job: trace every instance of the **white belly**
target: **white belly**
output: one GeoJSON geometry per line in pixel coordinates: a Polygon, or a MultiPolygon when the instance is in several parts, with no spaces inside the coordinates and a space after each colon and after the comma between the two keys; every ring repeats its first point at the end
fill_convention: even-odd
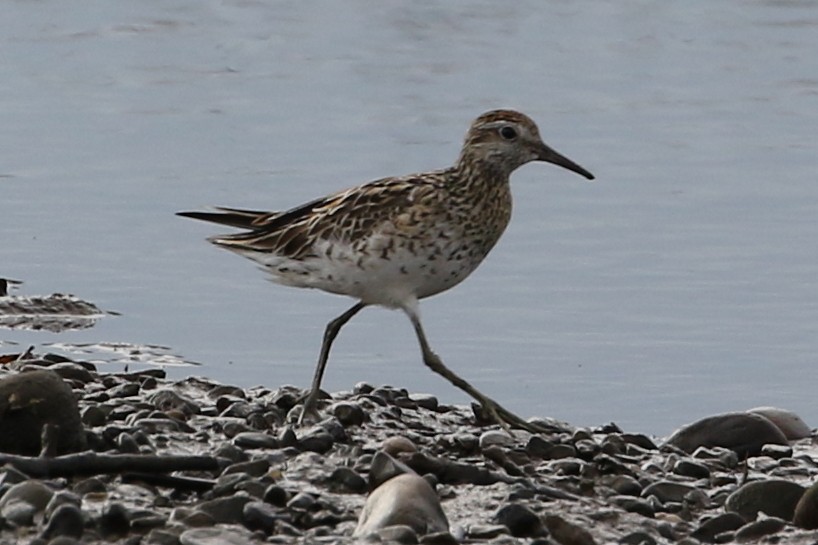
{"type": "Polygon", "coordinates": [[[394,247],[385,253],[383,241],[374,238],[354,248],[347,244],[324,242],[316,245],[316,255],[299,261],[271,254],[242,250],[237,252],[261,264],[276,282],[289,286],[314,288],[333,293],[346,295],[359,299],[363,302],[390,307],[399,307],[409,300],[424,298],[449,289],[463,280],[477,267],[486,253],[462,250],[462,240],[457,247],[454,238],[443,241],[436,241],[433,247],[394,247]]]}

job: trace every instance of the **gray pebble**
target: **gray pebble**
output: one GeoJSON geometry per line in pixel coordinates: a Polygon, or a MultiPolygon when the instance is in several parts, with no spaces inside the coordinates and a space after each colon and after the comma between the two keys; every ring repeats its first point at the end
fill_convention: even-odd
{"type": "Polygon", "coordinates": [[[410,394],[409,399],[415,403],[419,407],[431,411],[436,411],[439,406],[439,402],[438,398],[432,395],[426,394],[410,394]]]}
{"type": "Polygon", "coordinates": [[[724,507],[728,511],[738,513],[748,520],[754,520],[758,512],[763,512],[770,516],[781,518],[785,520],[792,520],[796,506],[804,493],[805,488],[798,484],[790,481],[779,479],[767,479],[760,481],[756,481],[745,484],[728,497],[724,507]]]}
{"type": "Polygon", "coordinates": [[[708,447],[719,446],[733,450],[740,457],[753,456],[759,454],[763,445],[772,443],[786,445],[788,440],[776,425],[766,418],[758,414],[738,413],[729,413],[705,418],[679,429],[667,440],[667,444],[675,446],[688,453],[692,453],[700,446],[708,447]]]}
{"type": "Polygon", "coordinates": [[[507,527],[512,536],[517,537],[535,537],[545,534],[545,529],[539,516],[526,506],[518,503],[512,503],[502,506],[493,517],[494,521],[507,527]]]}
{"type": "Polygon", "coordinates": [[[80,507],[71,503],[64,503],[56,508],[49,518],[46,528],[43,530],[42,537],[46,539],[50,539],[59,536],[66,536],[79,539],[83,535],[84,529],[84,519],[80,507]]]}
{"type": "Polygon", "coordinates": [[[417,445],[414,442],[407,438],[402,436],[392,436],[383,441],[381,445],[381,450],[385,453],[391,456],[395,456],[402,452],[408,452],[410,453],[418,451],[417,445]]]}
{"type": "Polygon", "coordinates": [[[245,504],[243,508],[243,518],[245,526],[252,530],[260,530],[268,534],[272,534],[275,530],[277,521],[282,518],[281,512],[268,503],[256,501],[252,501],[245,504]]]}
{"type": "Polygon", "coordinates": [[[780,429],[787,439],[792,440],[799,440],[810,436],[812,431],[808,425],[802,420],[800,416],[790,411],[773,407],[757,407],[746,412],[760,415],[768,419],[780,429]]]}
{"type": "Polygon", "coordinates": [[[253,477],[260,477],[265,474],[266,474],[270,467],[270,462],[265,459],[257,459],[257,460],[237,462],[224,469],[221,475],[226,475],[232,473],[243,473],[253,477]]]}
{"type": "Polygon", "coordinates": [[[478,442],[480,448],[484,449],[490,446],[503,446],[512,444],[515,439],[503,431],[497,430],[489,430],[480,435],[478,442]]]}
{"type": "Polygon", "coordinates": [[[717,515],[704,521],[698,528],[691,533],[691,537],[703,542],[714,542],[717,535],[737,530],[747,522],[745,518],[736,513],[727,512],[717,515]]]}
{"type": "Polygon", "coordinates": [[[804,492],[796,505],[793,517],[793,523],[800,528],[813,530],[818,528],[818,484],[813,484],[804,492]]]}
{"type": "Polygon", "coordinates": [[[393,525],[381,529],[376,532],[376,535],[383,541],[409,545],[420,543],[419,542],[418,534],[410,527],[406,525],[393,525]]]}
{"type": "Polygon", "coordinates": [[[334,440],[331,434],[322,429],[318,429],[305,436],[300,438],[297,446],[303,450],[322,454],[327,452],[333,447],[334,440]]]}
{"type": "Polygon", "coordinates": [[[673,467],[673,473],[697,479],[706,479],[710,477],[710,469],[704,464],[688,459],[681,459],[676,462],[673,467]]]}
{"type": "Polygon", "coordinates": [[[53,490],[38,480],[27,480],[14,485],[0,498],[0,509],[4,508],[7,504],[14,502],[22,502],[27,503],[34,507],[36,511],[43,511],[46,507],[54,494],[53,490]]]}
{"type": "Polygon", "coordinates": [[[642,531],[634,531],[620,538],[618,543],[622,545],[656,545],[657,543],[655,538],[646,532],[642,531]]]}
{"type": "Polygon", "coordinates": [[[695,486],[684,483],[669,481],[659,481],[649,485],[642,492],[642,497],[654,496],[662,503],[674,502],[679,503],[683,502],[687,494],[698,490],[695,486]]]}
{"type": "Polygon", "coordinates": [[[226,497],[210,500],[203,502],[197,506],[197,510],[210,516],[216,523],[241,523],[243,516],[243,510],[245,505],[252,500],[247,495],[234,495],[226,497]]]}
{"type": "Polygon", "coordinates": [[[277,484],[270,485],[265,491],[263,498],[264,501],[278,507],[284,507],[290,499],[290,493],[277,484]]]}
{"type": "Polygon", "coordinates": [[[34,523],[34,516],[39,510],[31,504],[24,501],[14,500],[5,503],[0,510],[0,516],[4,521],[13,526],[32,526],[34,523]]]}
{"type": "Polygon", "coordinates": [[[279,441],[274,437],[268,434],[261,432],[246,431],[239,433],[233,437],[233,442],[237,447],[251,449],[274,449],[279,447],[279,441]]]}
{"type": "Polygon", "coordinates": [[[370,494],[360,515],[354,536],[365,536],[388,526],[399,524],[409,526],[420,535],[428,533],[449,531],[448,522],[437,495],[427,481],[415,474],[403,474],[392,478],[381,485],[370,494]]]}
{"type": "Polygon", "coordinates": [[[334,415],[344,426],[361,426],[367,419],[366,414],[362,408],[356,403],[340,402],[333,405],[330,409],[330,413],[334,415]]]}
{"type": "Polygon", "coordinates": [[[501,536],[506,536],[509,534],[509,530],[505,525],[499,524],[473,524],[468,527],[467,532],[469,538],[482,540],[491,539],[501,536]]]}
{"type": "Polygon", "coordinates": [[[180,545],[253,545],[257,542],[251,532],[239,526],[230,526],[228,527],[199,528],[188,530],[182,533],[179,538],[180,545]]]}
{"type": "Polygon", "coordinates": [[[619,495],[609,498],[611,502],[619,506],[626,511],[636,513],[649,518],[653,518],[656,512],[652,504],[647,500],[630,496],[619,495]]]}
{"type": "Polygon", "coordinates": [[[756,541],[765,536],[777,533],[784,529],[787,523],[783,519],[772,517],[768,517],[749,523],[738,530],[735,535],[736,540],[740,542],[751,541],[756,541]]]}
{"type": "Polygon", "coordinates": [[[358,494],[366,492],[367,488],[367,481],[359,474],[350,468],[346,467],[336,467],[328,479],[331,489],[340,492],[345,492],[358,494]]]}

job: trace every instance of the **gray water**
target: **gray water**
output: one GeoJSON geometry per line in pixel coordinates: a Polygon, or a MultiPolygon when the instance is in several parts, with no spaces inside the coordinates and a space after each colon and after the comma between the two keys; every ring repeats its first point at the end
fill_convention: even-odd
{"type": "MultiPolygon", "coordinates": [[[[158,345],[203,367],[169,367],[172,378],[196,374],[243,385],[309,384],[324,325],[352,302],[345,298],[273,285],[250,263],[204,242],[220,228],[175,217],[173,212],[217,205],[279,210],[374,178],[448,166],[455,158],[469,122],[484,110],[512,106],[534,117],[548,143],[598,175],[595,184],[547,164],[526,165],[514,177],[515,211],[511,226],[482,267],[459,287],[421,304],[431,343],[447,364],[488,394],[524,416],[547,415],[585,426],[615,421],[627,429],[664,435],[683,423],[716,412],[774,405],[794,410],[814,425],[818,348],[818,3],[810,1],[589,2],[279,2],[175,0],[133,2],[44,0],[3,2],[0,20],[0,276],[24,280],[17,294],[72,293],[122,315],[106,317],[91,329],[62,333],[0,330],[0,350],[10,352],[33,345],[44,351],[97,342],[158,345]]],[[[467,397],[422,366],[410,324],[401,313],[367,308],[340,335],[324,381],[328,390],[350,389],[359,380],[433,393],[450,403],[466,403],[467,397]]]]}

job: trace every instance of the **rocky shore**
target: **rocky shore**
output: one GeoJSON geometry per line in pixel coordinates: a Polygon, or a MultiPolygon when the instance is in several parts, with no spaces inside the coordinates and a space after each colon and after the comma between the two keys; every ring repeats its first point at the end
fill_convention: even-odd
{"type": "Polygon", "coordinates": [[[513,437],[484,419],[477,408],[449,406],[432,396],[358,383],[352,391],[335,393],[323,399],[319,423],[298,427],[301,391],[292,387],[244,389],[199,378],[168,382],[161,368],[129,373],[100,374],[91,363],[28,353],[5,356],[0,382],[0,514],[0,544],[45,544],[108,543],[176,545],[335,543],[365,542],[443,544],[470,543],[560,545],[755,542],[808,544],[818,540],[818,490],[812,487],[818,473],[818,455],[811,430],[795,415],[775,408],[716,416],[691,424],[664,441],[608,425],[591,430],[542,419],[552,432],[536,435],[516,430],[513,437]]]}

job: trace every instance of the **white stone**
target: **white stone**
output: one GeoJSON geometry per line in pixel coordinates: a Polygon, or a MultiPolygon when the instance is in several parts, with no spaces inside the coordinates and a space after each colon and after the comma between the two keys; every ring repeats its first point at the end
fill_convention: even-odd
{"type": "Polygon", "coordinates": [[[385,527],[397,525],[407,525],[421,536],[429,533],[448,532],[448,521],[436,493],[426,480],[416,474],[401,474],[383,483],[369,495],[360,516],[353,536],[357,537],[369,535],[385,527]]]}

